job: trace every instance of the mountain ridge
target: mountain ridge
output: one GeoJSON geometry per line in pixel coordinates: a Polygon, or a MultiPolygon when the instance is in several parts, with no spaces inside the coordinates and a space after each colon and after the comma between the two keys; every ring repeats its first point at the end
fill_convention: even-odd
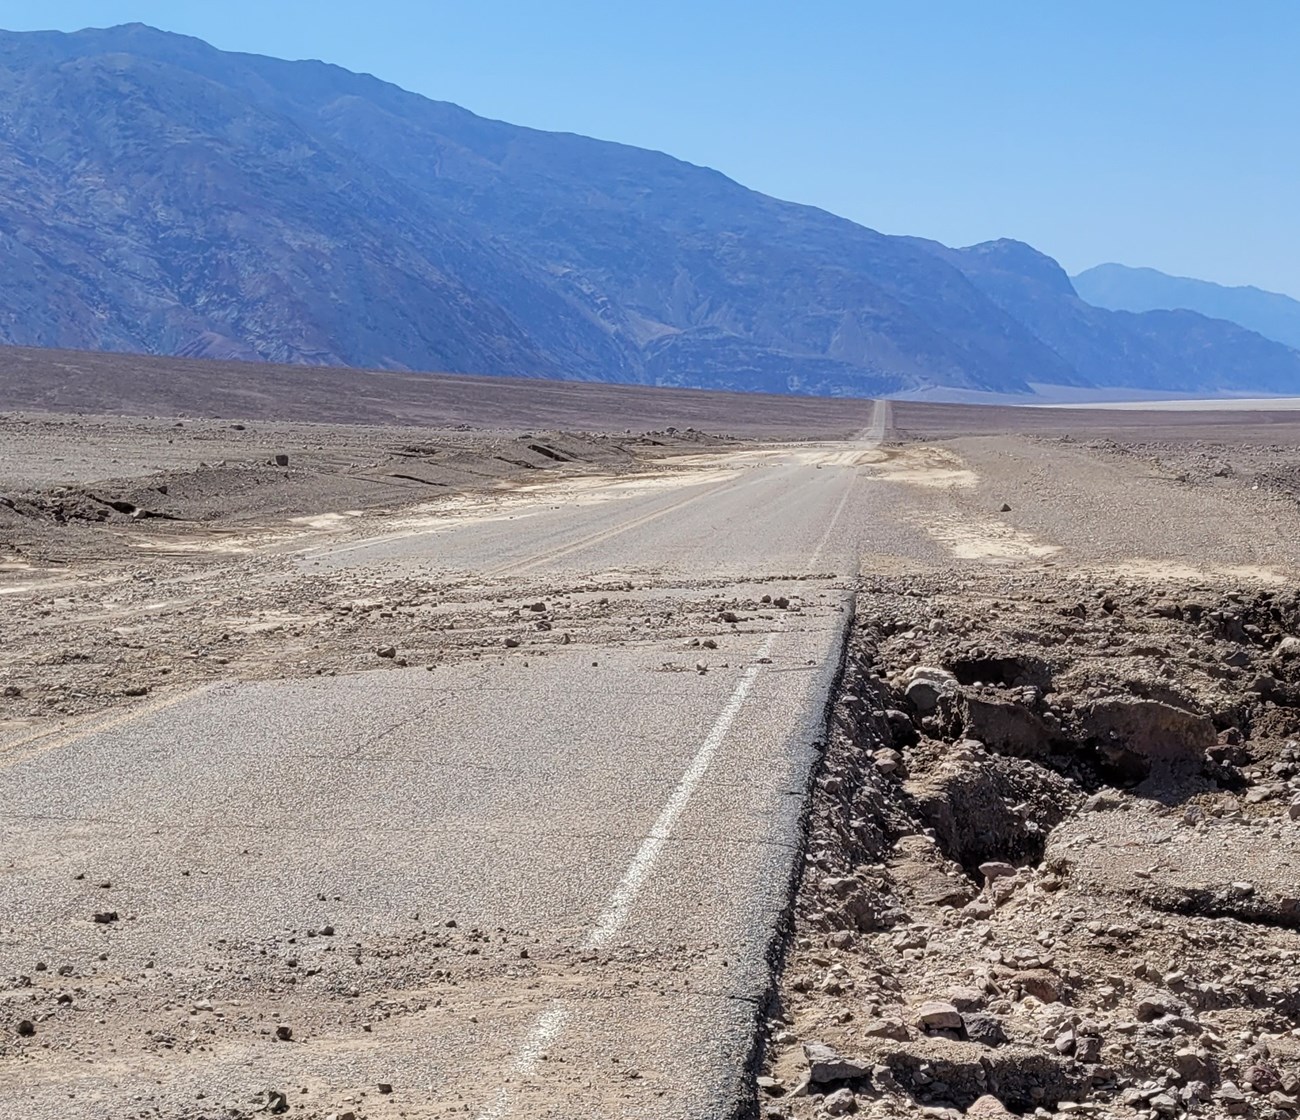
{"type": "Polygon", "coordinates": [[[1282,293],[1272,292],[1252,285],[1230,286],[1193,278],[1173,275],[1151,268],[1106,263],[1084,271],[1073,278],[1076,288],[1087,301],[1103,308],[1133,312],[1182,309],[1195,311],[1208,317],[1230,321],[1292,348],[1300,348],[1300,301],[1282,293]]]}
{"type": "Polygon", "coordinates": [[[878,395],[929,387],[1026,394],[1031,384],[1092,385],[1113,354],[1138,353],[1123,374],[1156,389],[1177,382],[1194,356],[1204,388],[1300,387],[1300,354],[1275,344],[1249,346],[1255,370],[1243,372],[1236,329],[1197,323],[1192,353],[1178,343],[1189,324],[1087,311],[1055,261],[1009,240],[955,251],[922,239],[888,236],[813,207],[768,198],[712,170],[624,144],[512,126],[327,63],[222,52],[199,40],[137,25],[72,33],[0,33],[0,235],[9,278],[0,277],[0,339],[8,343],[293,362],[850,395],[878,395]]]}

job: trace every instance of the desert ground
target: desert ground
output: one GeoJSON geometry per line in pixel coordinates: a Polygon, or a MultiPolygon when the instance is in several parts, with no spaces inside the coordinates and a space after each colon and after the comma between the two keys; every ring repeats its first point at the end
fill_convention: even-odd
{"type": "Polygon", "coordinates": [[[13,351],[0,362],[0,802],[5,808],[0,898],[0,1114],[31,1117],[746,1116],[1254,1116],[1286,1120],[1300,1112],[1300,416],[1293,412],[1060,410],[823,400],[217,365],[13,351]]]}

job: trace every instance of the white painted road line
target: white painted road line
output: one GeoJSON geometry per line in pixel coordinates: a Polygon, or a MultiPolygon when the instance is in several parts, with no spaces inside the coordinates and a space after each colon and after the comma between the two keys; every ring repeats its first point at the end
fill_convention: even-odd
{"type": "MultiPolygon", "coordinates": [[[[590,950],[602,948],[623,928],[639,893],[671,836],[675,825],[706,773],[740,712],[773,647],[778,632],[773,631],[763,642],[753,662],[744,672],[720,714],[644,840],[583,945],[590,950]]],[[[563,1004],[557,1000],[543,1011],[527,1033],[510,1067],[510,1075],[525,1076],[533,1070],[551,1041],[557,1036],[569,1014],[563,1004]]],[[[821,538],[808,560],[809,571],[816,564],[843,512],[857,477],[855,472],[850,475],[845,490],[821,538]]],[[[860,437],[863,443],[876,446],[882,440],[890,417],[887,402],[876,402],[871,425],[860,437]]],[[[509,1106],[508,1086],[502,1085],[492,1106],[479,1114],[478,1120],[501,1120],[509,1106]]],[[[671,510],[650,514],[645,520],[671,510]]],[[[586,541],[573,547],[584,547],[586,541]]]]}
{"type": "Polygon", "coordinates": [[[601,948],[625,923],[631,906],[668,840],[675,824],[702,779],[740,711],[756,678],[763,668],[762,660],[769,656],[776,636],[775,631],[765,639],[757,655],[757,660],[746,669],[726,705],[646,837],[584,945],[588,949],[601,948]]]}
{"type": "MultiPolygon", "coordinates": [[[[653,869],[679,818],[705,775],[740,711],[775,642],[778,632],[773,632],[763,641],[752,664],[744,672],[725,706],[645,838],[584,944],[585,949],[602,948],[625,925],[633,903],[653,869]]],[[[511,1074],[524,1076],[531,1072],[549,1043],[558,1034],[568,1014],[563,1004],[557,1001],[543,1011],[528,1032],[510,1068],[511,1074]]],[[[479,1114],[479,1120],[500,1120],[509,1105],[508,1087],[502,1085],[493,1105],[479,1114]]]]}
{"type": "MultiPolygon", "coordinates": [[[[526,1036],[510,1068],[510,1073],[515,1076],[527,1076],[533,1072],[550,1043],[562,1028],[568,1014],[563,1004],[557,1001],[543,1011],[526,1036]]],[[[504,1084],[499,1087],[494,1105],[479,1114],[479,1120],[499,1120],[504,1116],[509,1103],[508,1087],[504,1084]]]]}

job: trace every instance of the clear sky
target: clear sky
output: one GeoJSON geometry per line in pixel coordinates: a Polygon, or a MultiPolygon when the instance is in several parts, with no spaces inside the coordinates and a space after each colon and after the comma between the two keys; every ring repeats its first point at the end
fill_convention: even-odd
{"type": "Polygon", "coordinates": [[[1300,0],[576,0],[23,0],[0,0],[0,26],[13,30],[102,26],[134,20],[197,36],[221,48],[335,62],[492,117],[655,148],[717,169],[765,193],[817,205],[886,232],[917,234],[960,245],[1006,235],[1028,241],[1059,259],[1072,272],[1110,259],[1233,284],[1250,283],[1300,296],[1300,0]]]}

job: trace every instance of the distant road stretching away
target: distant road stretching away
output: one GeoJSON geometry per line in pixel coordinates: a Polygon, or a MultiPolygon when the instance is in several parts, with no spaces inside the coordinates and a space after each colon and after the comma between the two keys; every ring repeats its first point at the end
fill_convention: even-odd
{"type": "Polygon", "coordinates": [[[862,535],[904,554],[933,546],[894,516],[887,489],[867,483],[859,467],[885,433],[890,407],[881,403],[858,441],[725,451],[714,466],[631,492],[618,480],[568,503],[542,503],[506,517],[491,511],[301,554],[301,566],[398,570],[417,580],[498,580],[502,595],[579,595],[597,577],[654,575],[654,611],[697,601],[770,603],[732,613],[736,624],[715,649],[636,638],[636,595],[623,610],[623,633],[605,648],[553,645],[545,656],[492,658],[424,669],[209,687],[95,730],[11,754],[0,767],[4,846],[12,868],[0,881],[6,927],[0,969],[26,974],[36,959],[95,963],[94,983],[114,986],[120,1011],[178,1040],[126,1065],[81,1062],[74,1051],[54,1053],[0,1087],[0,1114],[38,1118],[121,1117],[147,1101],[173,1116],[206,1100],[246,1103],[273,1086],[302,1089],[323,1114],[364,1096],[368,1115],[512,1117],[728,1117],[747,1089],[746,1066],[769,977],[769,954],[800,853],[800,820],[847,625],[862,535]],[[110,881],[119,922],[90,921],[99,876],[110,881]]]}

